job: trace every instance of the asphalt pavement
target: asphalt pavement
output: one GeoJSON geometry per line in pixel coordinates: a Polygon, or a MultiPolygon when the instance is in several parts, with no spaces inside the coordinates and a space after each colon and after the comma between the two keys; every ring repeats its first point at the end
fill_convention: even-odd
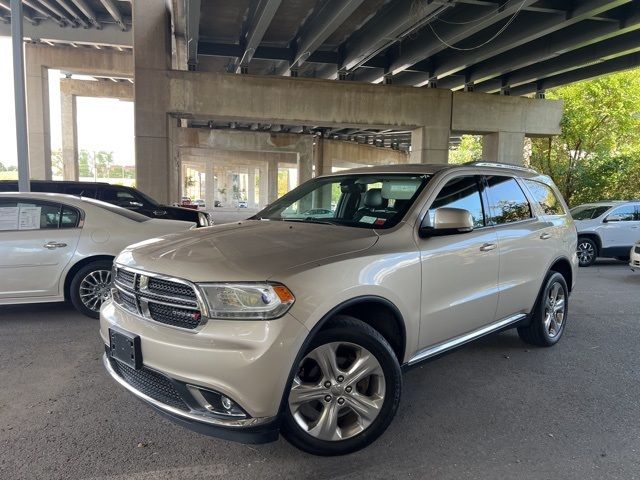
{"type": "Polygon", "coordinates": [[[576,289],[570,300],[570,315],[563,339],[555,348],[536,348],[522,344],[513,330],[481,340],[406,373],[401,404],[394,422],[382,437],[366,449],[346,457],[322,458],[299,452],[282,439],[267,445],[247,446],[198,435],[160,417],[106,376],[100,358],[103,351],[96,321],[81,316],[68,305],[58,304],[0,307],[0,479],[7,479],[320,479],[381,479],[404,478],[470,479],[640,479],[640,273],[632,273],[623,263],[610,261],[580,270],[576,289]]]}

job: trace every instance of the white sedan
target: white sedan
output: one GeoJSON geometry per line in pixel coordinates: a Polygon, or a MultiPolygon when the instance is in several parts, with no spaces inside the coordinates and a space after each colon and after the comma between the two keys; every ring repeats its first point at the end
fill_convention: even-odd
{"type": "Polygon", "coordinates": [[[629,265],[633,271],[640,271],[640,240],[638,240],[630,252],[630,261],[629,265]]]}
{"type": "Polygon", "coordinates": [[[159,236],[186,231],[195,227],[195,223],[173,220],[153,219],[117,206],[88,198],[59,194],[37,193],[0,193],[0,305],[64,301],[69,299],[78,311],[98,319],[101,304],[110,294],[111,269],[114,257],[128,245],[159,236]]]}

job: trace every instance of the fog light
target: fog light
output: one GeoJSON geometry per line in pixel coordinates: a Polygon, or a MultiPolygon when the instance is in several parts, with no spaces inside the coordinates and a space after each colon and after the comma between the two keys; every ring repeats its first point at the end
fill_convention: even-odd
{"type": "Polygon", "coordinates": [[[189,385],[189,388],[194,395],[194,398],[205,408],[209,411],[218,415],[228,416],[236,418],[247,418],[249,417],[239,405],[228,397],[217,392],[189,385]]]}
{"type": "Polygon", "coordinates": [[[222,396],[221,399],[222,406],[228,411],[230,411],[232,408],[232,403],[233,403],[228,397],[224,396],[222,396]]]}

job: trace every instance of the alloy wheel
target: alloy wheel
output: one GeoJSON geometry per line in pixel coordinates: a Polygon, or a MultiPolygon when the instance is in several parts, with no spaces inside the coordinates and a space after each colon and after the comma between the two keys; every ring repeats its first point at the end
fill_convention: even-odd
{"type": "Polygon", "coordinates": [[[111,270],[95,270],[88,273],[82,280],[79,287],[79,293],[83,304],[89,309],[95,312],[99,311],[102,304],[105,301],[110,297],[111,279],[111,270]]]}
{"type": "Polygon", "coordinates": [[[565,315],[565,302],[566,304],[565,292],[560,283],[556,282],[551,285],[548,291],[548,295],[545,303],[544,318],[544,327],[546,332],[550,338],[556,337],[562,329],[565,315]]]}
{"type": "Polygon", "coordinates": [[[578,258],[581,265],[585,265],[591,263],[595,256],[595,250],[592,244],[588,242],[580,242],[577,249],[578,258]]]}
{"type": "Polygon", "coordinates": [[[384,403],[386,382],[381,365],[373,354],[361,346],[346,342],[333,342],[319,346],[307,354],[301,362],[291,388],[288,401],[290,410],[297,424],[310,435],[321,440],[330,441],[341,441],[355,436],[370,426],[378,416],[384,403]]]}

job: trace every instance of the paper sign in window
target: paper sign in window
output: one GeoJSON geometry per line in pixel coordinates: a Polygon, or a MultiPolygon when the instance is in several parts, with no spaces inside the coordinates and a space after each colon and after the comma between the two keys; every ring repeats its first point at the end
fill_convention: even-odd
{"type": "Polygon", "coordinates": [[[18,221],[19,211],[18,207],[0,207],[0,231],[13,230],[18,230],[18,221]]]}
{"type": "Polygon", "coordinates": [[[26,207],[22,206],[19,208],[18,229],[21,230],[30,230],[39,229],[40,227],[41,207],[31,207],[33,206],[26,207]]]}

